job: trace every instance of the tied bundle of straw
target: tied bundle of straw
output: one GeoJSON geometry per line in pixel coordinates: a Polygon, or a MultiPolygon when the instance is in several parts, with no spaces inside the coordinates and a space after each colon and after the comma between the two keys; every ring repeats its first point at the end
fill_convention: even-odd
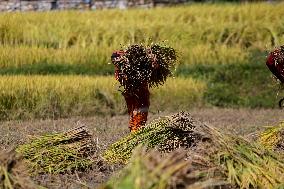
{"type": "Polygon", "coordinates": [[[31,180],[24,165],[21,157],[13,150],[9,151],[2,151],[0,154],[0,188],[3,189],[35,189],[40,187],[36,186],[31,180]]]}
{"type": "Polygon", "coordinates": [[[113,144],[104,152],[103,156],[106,161],[114,163],[120,162],[125,164],[131,156],[133,150],[136,146],[140,144],[144,144],[151,148],[158,148],[162,152],[169,152],[175,149],[180,148],[190,148],[194,147],[201,141],[205,141],[210,138],[207,134],[205,125],[200,125],[193,119],[189,113],[179,112],[179,113],[169,116],[158,119],[154,121],[135,132],[128,135],[117,142],[113,144]]]}
{"type": "Polygon", "coordinates": [[[64,133],[45,135],[37,138],[33,140],[29,143],[19,146],[17,150],[27,161],[30,168],[32,172],[37,173],[63,173],[67,171],[84,170],[88,168],[92,165],[93,161],[92,156],[96,151],[96,145],[91,135],[88,131],[84,125],[79,127],[71,130],[64,133]]]}
{"type": "Polygon", "coordinates": [[[135,90],[135,89],[143,84],[147,83],[151,87],[156,87],[160,85],[163,85],[167,78],[167,77],[171,76],[177,59],[176,51],[172,48],[164,45],[156,44],[152,44],[147,46],[140,44],[135,44],[127,47],[124,51],[125,53],[119,57],[118,61],[113,61],[114,65],[118,68],[118,79],[122,87],[127,91],[135,90]]]}

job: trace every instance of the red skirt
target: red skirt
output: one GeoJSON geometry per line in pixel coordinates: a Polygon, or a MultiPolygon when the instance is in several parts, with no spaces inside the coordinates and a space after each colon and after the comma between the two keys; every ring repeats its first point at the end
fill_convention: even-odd
{"type": "Polygon", "coordinates": [[[129,124],[129,128],[131,132],[136,131],[144,125],[146,124],[148,114],[148,110],[150,105],[150,93],[147,85],[146,85],[135,91],[136,92],[129,93],[128,94],[126,90],[123,94],[124,97],[127,105],[128,113],[130,117],[129,124]]]}

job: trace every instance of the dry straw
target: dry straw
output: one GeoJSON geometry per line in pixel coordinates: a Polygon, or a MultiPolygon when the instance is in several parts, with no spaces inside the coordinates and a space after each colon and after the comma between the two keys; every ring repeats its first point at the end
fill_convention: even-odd
{"type": "Polygon", "coordinates": [[[227,181],[225,181],[222,173],[216,166],[201,157],[195,152],[191,150],[191,158],[187,159],[189,152],[183,149],[176,150],[167,154],[162,154],[155,150],[148,150],[144,147],[139,146],[134,151],[130,163],[122,171],[119,175],[119,177],[114,177],[107,182],[102,188],[107,189],[142,189],[157,188],[161,189],[170,188],[177,188],[181,189],[185,188],[192,189],[208,188],[216,186],[222,187],[233,188],[227,181]]]}
{"type": "Polygon", "coordinates": [[[284,151],[284,122],[283,122],[276,126],[274,126],[268,127],[266,130],[261,133],[258,140],[259,140],[260,144],[264,146],[269,149],[281,152],[283,153],[284,151]]]}

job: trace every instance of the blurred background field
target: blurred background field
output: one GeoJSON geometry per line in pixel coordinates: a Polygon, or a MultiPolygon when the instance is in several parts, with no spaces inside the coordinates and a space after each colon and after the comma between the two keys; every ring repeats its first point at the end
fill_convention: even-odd
{"type": "Polygon", "coordinates": [[[256,108],[276,108],[278,100],[281,96],[277,96],[278,85],[274,83],[270,73],[265,64],[266,57],[269,50],[284,43],[284,4],[255,3],[251,4],[193,4],[189,6],[182,6],[163,8],[145,9],[85,11],[38,12],[18,13],[0,13],[0,71],[1,119],[11,119],[65,117],[77,115],[116,114],[126,113],[123,100],[118,89],[118,85],[113,78],[114,66],[109,64],[112,51],[119,49],[124,45],[132,43],[147,43],[164,41],[178,51],[180,62],[175,71],[175,78],[169,80],[164,87],[152,90],[151,110],[153,113],[164,110],[189,109],[195,107],[210,107],[214,106],[239,108],[243,107],[256,108]]]}
{"type": "MultiPolygon", "coordinates": [[[[64,132],[79,125],[86,125],[90,130],[97,144],[99,156],[113,143],[129,133],[127,109],[118,83],[114,77],[114,66],[109,62],[112,52],[132,43],[164,42],[177,50],[179,57],[179,62],[172,78],[168,79],[164,86],[151,89],[151,102],[148,123],[159,117],[183,110],[188,111],[198,120],[219,129],[226,134],[231,133],[237,137],[244,137],[254,144],[259,133],[265,129],[261,126],[278,125],[283,118],[283,109],[278,109],[278,100],[284,96],[279,89],[279,85],[273,78],[265,63],[268,52],[284,43],[284,3],[273,1],[258,3],[241,3],[237,0],[228,4],[226,0],[213,0],[209,2],[204,0],[208,3],[192,3],[169,7],[154,7],[150,9],[104,10],[72,10],[37,12],[1,12],[1,1],[0,9],[0,151],[26,143],[33,138],[47,133],[64,132]]],[[[103,162],[99,161],[92,164],[92,170],[73,172],[57,175],[43,174],[31,176],[35,183],[48,188],[96,188],[99,184],[107,182],[109,178],[118,174],[124,165],[107,165],[103,162]]],[[[245,174],[241,176],[248,184],[251,180],[245,174]]],[[[240,167],[241,171],[249,173],[251,169],[240,167]]],[[[41,9],[33,3],[32,9],[41,9]]],[[[274,174],[272,178],[278,179],[279,175],[274,174]]],[[[261,178],[256,181],[263,182],[261,178]]]]}

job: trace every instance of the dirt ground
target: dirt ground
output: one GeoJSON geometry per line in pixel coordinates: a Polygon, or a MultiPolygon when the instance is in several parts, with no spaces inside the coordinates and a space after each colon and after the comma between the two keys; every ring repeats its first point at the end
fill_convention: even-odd
{"type": "MultiPolygon", "coordinates": [[[[53,120],[16,121],[0,122],[0,150],[6,149],[10,149],[28,140],[31,136],[63,131],[76,127],[77,124],[85,124],[94,135],[95,139],[98,143],[101,152],[107,147],[107,146],[128,133],[127,123],[128,119],[128,115],[121,115],[117,116],[98,116],[83,118],[81,117],[65,119],[53,120]]],[[[214,108],[210,109],[196,109],[189,111],[196,119],[229,132],[239,135],[248,136],[252,133],[256,133],[264,128],[264,126],[275,125],[284,119],[284,110],[273,109],[223,109],[214,108]]],[[[122,166],[118,165],[114,166],[105,165],[101,162],[99,162],[93,166],[93,169],[83,173],[79,172],[62,175],[42,175],[32,178],[38,183],[49,188],[95,188],[105,181],[122,166]]],[[[150,114],[149,117],[149,121],[150,121],[160,116],[172,114],[168,112],[162,112],[164,113],[150,114]]]]}

